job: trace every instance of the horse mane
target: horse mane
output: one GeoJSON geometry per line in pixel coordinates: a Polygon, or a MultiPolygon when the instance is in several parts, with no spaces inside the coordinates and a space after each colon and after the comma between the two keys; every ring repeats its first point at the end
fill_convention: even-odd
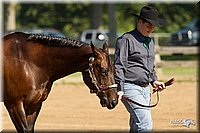
{"type": "Polygon", "coordinates": [[[26,39],[28,40],[35,41],[40,43],[45,44],[49,46],[64,46],[62,47],[70,46],[81,47],[81,46],[86,44],[89,45],[89,44],[76,40],[71,39],[63,37],[53,36],[46,35],[42,34],[30,34],[28,38],[26,39]]]}

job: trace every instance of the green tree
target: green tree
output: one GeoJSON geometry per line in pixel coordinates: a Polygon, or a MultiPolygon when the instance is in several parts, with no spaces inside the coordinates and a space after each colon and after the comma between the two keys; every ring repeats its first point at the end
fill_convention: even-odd
{"type": "Polygon", "coordinates": [[[18,28],[44,28],[48,27],[57,29],[63,32],[67,35],[72,36],[70,35],[74,35],[74,33],[78,33],[83,30],[81,29],[88,28],[89,26],[89,19],[88,10],[83,10],[87,8],[88,4],[59,4],[49,3],[46,3],[42,4],[20,4],[19,6],[17,17],[18,28]]]}
{"type": "Polygon", "coordinates": [[[189,22],[193,19],[198,17],[197,11],[198,13],[198,11],[196,7],[196,3],[189,3],[185,4],[187,3],[183,4],[156,4],[154,5],[159,11],[162,15],[161,15],[166,21],[166,26],[162,27],[163,28],[158,29],[158,32],[173,32],[179,30],[181,28],[185,27],[188,23],[189,22]]]}
{"type": "MultiPolygon", "coordinates": [[[[50,3],[47,2],[43,3],[18,3],[16,7],[16,27],[19,29],[24,28],[22,29],[29,28],[27,29],[38,28],[54,28],[59,30],[64,33],[68,36],[78,36],[80,33],[82,31],[89,28],[92,28],[92,23],[99,22],[101,19],[97,20],[92,18],[93,15],[95,15],[94,9],[92,9],[93,3],[50,3]]],[[[134,12],[138,14],[140,13],[140,9],[145,5],[150,5],[156,7],[161,15],[166,21],[166,26],[159,28],[157,28],[156,32],[172,32],[176,31],[185,26],[193,19],[198,17],[199,13],[199,7],[197,7],[197,3],[186,3],[182,4],[178,3],[115,3],[115,13],[116,17],[115,17],[117,24],[117,31],[121,33],[131,30],[135,27],[136,22],[136,18],[130,15],[130,12],[134,12]]],[[[109,29],[109,12],[107,3],[101,3],[101,5],[102,22],[99,23],[98,26],[104,29],[109,29]]],[[[3,2],[4,27],[5,29],[7,21],[7,12],[8,4],[3,2]]],[[[98,6],[98,2],[94,4],[98,6]]],[[[96,18],[100,18],[99,14],[96,18]]]]}

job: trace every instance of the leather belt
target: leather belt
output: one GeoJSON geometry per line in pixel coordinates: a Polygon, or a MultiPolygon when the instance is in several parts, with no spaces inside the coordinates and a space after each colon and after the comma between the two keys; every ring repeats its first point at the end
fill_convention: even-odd
{"type": "Polygon", "coordinates": [[[150,84],[148,83],[139,83],[131,81],[125,81],[125,83],[129,83],[137,85],[141,87],[146,87],[150,84]]]}

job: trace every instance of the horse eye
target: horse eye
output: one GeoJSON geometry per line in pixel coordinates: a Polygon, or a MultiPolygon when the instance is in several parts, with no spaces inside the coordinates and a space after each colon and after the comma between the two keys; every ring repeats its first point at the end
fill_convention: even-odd
{"type": "Polygon", "coordinates": [[[108,70],[104,69],[101,69],[101,75],[104,76],[108,74],[108,70]]]}

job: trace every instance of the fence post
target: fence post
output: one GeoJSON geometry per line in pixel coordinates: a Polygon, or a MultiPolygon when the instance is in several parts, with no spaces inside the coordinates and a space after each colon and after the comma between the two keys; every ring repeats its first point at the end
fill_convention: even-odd
{"type": "Polygon", "coordinates": [[[154,36],[155,50],[155,60],[156,72],[159,77],[160,77],[164,74],[162,74],[161,61],[160,53],[159,38],[158,33],[154,33],[153,38],[154,36]]]}

